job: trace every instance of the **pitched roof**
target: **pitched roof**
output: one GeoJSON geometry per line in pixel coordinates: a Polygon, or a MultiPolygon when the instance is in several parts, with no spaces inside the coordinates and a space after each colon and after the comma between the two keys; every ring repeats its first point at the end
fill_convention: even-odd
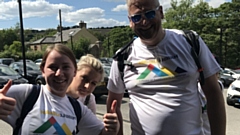
{"type": "MultiPolygon", "coordinates": [[[[31,43],[30,44],[30,45],[39,44],[49,44],[60,43],[61,41],[61,36],[60,32],[57,32],[55,35],[51,36],[47,36],[35,41],[31,43]]],[[[69,28],[71,29],[62,30],[62,36],[63,42],[67,42],[70,38],[70,33],[73,36],[81,30],[80,28],[69,28]]]]}
{"type": "MultiPolygon", "coordinates": [[[[70,33],[73,33],[71,35],[73,36],[81,30],[80,28],[72,28],[70,29],[62,30],[62,36],[63,42],[65,42],[69,40],[70,38],[70,33]]],[[[60,32],[58,32],[53,36],[55,36],[55,40],[53,41],[57,42],[61,42],[61,37],[60,32]]]]}

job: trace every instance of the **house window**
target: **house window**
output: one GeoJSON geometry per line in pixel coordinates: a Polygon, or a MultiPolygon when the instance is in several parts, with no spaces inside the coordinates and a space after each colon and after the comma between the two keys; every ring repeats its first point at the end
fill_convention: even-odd
{"type": "Polygon", "coordinates": [[[34,50],[37,51],[37,45],[34,45],[34,50]]]}

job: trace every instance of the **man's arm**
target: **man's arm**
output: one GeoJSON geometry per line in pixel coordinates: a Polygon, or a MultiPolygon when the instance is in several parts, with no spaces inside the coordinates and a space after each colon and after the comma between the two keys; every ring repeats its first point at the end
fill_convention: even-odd
{"type": "Polygon", "coordinates": [[[107,105],[107,112],[110,112],[112,102],[114,101],[112,100],[117,100],[117,103],[116,112],[118,116],[119,124],[120,122],[120,127],[118,135],[123,135],[123,121],[121,111],[121,106],[123,95],[124,94],[120,94],[114,93],[110,91],[108,92],[107,105]]]}
{"type": "Polygon", "coordinates": [[[226,133],[226,115],[225,104],[222,92],[219,85],[217,80],[217,76],[215,74],[205,79],[205,84],[201,86],[205,95],[207,99],[207,110],[210,124],[211,130],[211,135],[225,135],[226,133]]]}

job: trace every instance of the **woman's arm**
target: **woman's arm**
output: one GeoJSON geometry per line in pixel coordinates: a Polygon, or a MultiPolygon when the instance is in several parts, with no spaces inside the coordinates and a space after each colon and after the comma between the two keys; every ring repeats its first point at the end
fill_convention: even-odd
{"type": "Polygon", "coordinates": [[[16,104],[16,100],[14,98],[8,97],[7,98],[6,94],[11,86],[12,85],[12,81],[11,80],[3,87],[4,88],[0,90],[0,119],[7,118],[7,116],[11,114],[14,109],[16,104]]]}

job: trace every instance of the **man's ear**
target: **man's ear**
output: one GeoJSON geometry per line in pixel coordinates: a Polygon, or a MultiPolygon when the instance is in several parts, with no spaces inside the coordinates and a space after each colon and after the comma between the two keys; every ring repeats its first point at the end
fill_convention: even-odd
{"type": "Polygon", "coordinates": [[[131,21],[129,27],[132,28],[132,24],[131,21]]]}
{"type": "Polygon", "coordinates": [[[161,17],[161,19],[164,19],[164,16],[162,6],[159,6],[159,10],[161,17]]]}
{"type": "Polygon", "coordinates": [[[133,24],[130,18],[128,17],[129,22],[129,26],[131,29],[133,24]]]}

